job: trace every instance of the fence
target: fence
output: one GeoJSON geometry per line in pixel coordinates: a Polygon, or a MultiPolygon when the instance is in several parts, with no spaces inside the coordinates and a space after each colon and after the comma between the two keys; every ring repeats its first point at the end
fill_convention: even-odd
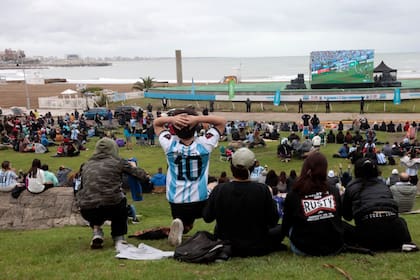
{"type": "MultiPolygon", "coordinates": [[[[75,97],[59,96],[52,97],[38,97],[38,107],[41,109],[80,109],[82,110],[88,107],[92,108],[96,102],[99,97],[97,96],[83,97],[73,96],[75,97]]],[[[134,92],[122,93],[115,92],[107,95],[109,102],[118,102],[125,101],[131,99],[143,98],[144,96],[143,92],[134,92]]]]}

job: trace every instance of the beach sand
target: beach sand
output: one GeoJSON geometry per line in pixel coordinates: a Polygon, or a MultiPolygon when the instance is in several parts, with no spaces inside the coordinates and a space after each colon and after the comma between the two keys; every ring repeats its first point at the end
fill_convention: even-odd
{"type": "MultiPolygon", "coordinates": [[[[27,103],[25,85],[24,83],[0,83],[0,107],[4,108],[8,108],[14,106],[22,107],[26,107],[27,103]]],[[[55,84],[35,85],[29,84],[27,86],[28,94],[30,98],[30,102],[31,108],[38,108],[38,97],[60,96],[60,93],[67,89],[71,89],[76,90],[76,84],[57,83],[55,84]]],[[[93,85],[87,85],[87,87],[99,87],[104,89],[108,89],[119,92],[131,92],[132,84],[95,84],[93,85]]]]}

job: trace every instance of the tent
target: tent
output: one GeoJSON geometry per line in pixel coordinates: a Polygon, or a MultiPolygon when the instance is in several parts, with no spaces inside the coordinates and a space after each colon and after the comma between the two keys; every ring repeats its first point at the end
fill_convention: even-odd
{"type": "Polygon", "coordinates": [[[62,92],[60,93],[63,95],[68,95],[77,94],[78,92],[74,90],[70,89],[67,89],[62,92]]]}
{"type": "Polygon", "coordinates": [[[397,70],[395,69],[393,69],[388,66],[382,61],[381,62],[378,66],[374,68],[374,72],[376,73],[377,72],[397,72],[397,70]]]}

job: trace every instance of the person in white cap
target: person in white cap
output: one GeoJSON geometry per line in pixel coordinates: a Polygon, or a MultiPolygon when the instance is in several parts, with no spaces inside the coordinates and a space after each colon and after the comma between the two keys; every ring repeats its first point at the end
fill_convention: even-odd
{"type": "Polygon", "coordinates": [[[214,233],[217,238],[227,241],[232,245],[232,256],[256,256],[263,255],[287,248],[282,243],[281,225],[278,226],[279,214],[268,185],[252,181],[251,182],[250,175],[255,165],[256,161],[254,153],[247,148],[241,148],[233,154],[230,167],[234,178],[231,182],[220,184],[215,187],[211,193],[203,212],[203,217],[206,222],[210,223],[216,220],[216,224],[214,233]]]}
{"type": "Polygon", "coordinates": [[[397,182],[400,181],[400,178],[398,169],[393,169],[391,173],[390,177],[387,178],[386,181],[387,186],[389,187],[393,185],[397,182]]]}

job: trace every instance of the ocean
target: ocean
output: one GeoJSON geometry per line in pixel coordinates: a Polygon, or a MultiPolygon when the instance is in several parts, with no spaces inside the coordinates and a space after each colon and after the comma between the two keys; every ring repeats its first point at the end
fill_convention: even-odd
{"type": "MultiPolygon", "coordinates": [[[[298,72],[304,74],[305,80],[309,80],[309,55],[307,56],[261,57],[188,57],[184,57],[182,61],[183,82],[191,82],[193,78],[196,83],[211,82],[220,82],[226,75],[235,75],[245,82],[257,82],[288,81],[297,77],[298,72]]],[[[159,81],[172,83],[176,82],[176,71],[175,58],[150,58],[137,61],[111,61],[113,66],[97,67],[52,67],[45,69],[26,69],[24,74],[21,70],[0,70],[0,80],[22,79],[25,74],[27,80],[34,80],[38,78],[65,78],[70,83],[82,84],[86,83],[95,84],[113,83],[117,84],[137,82],[141,77],[150,76],[159,81]]],[[[397,79],[420,79],[420,53],[375,53],[375,67],[383,60],[390,67],[398,70],[397,79]]]]}

